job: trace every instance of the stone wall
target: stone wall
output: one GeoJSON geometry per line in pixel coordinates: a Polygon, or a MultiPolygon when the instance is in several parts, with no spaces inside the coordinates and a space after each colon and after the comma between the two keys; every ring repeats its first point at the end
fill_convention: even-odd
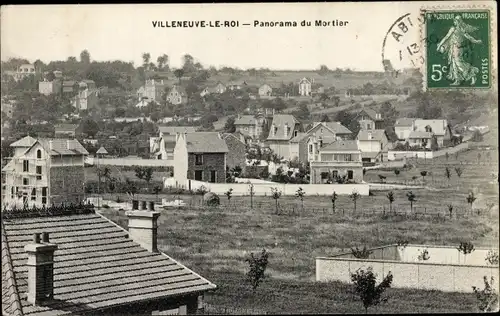
{"type": "Polygon", "coordinates": [[[195,171],[199,170],[203,171],[203,181],[210,181],[210,174],[212,170],[216,171],[216,183],[225,183],[226,178],[225,157],[225,153],[203,153],[203,162],[200,166],[195,164],[195,154],[188,154],[188,179],[195,179],[195,171]]]}
{"type": "Polygon", "coordinates": [[[225,140],[229,151],[226,158],[226,164],[230,169],[236,166],[240,166],[243,169],[246,164],[246,145],[234,136],[230,135],[224,138],[225,140]]]}
{"type": "Polygon", "coordinates": [[[78,203],[84,200],[85,191],[84,190],[84,166],[67,166],[65,167],[52,167],[50,170],[50,186],[49,191],[50,197],[49,204],[53,204],[57,205],[63,203],[78,203]]]}

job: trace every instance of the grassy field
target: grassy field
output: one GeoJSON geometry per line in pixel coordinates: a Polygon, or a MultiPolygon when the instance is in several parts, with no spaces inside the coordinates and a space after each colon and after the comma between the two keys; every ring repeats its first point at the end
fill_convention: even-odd
{"type": "MultiPolygon", "coordinates": [[[[160,249],[217,284],[219,289],[206,297],[206,301],[213,305],[244,308],[259,308],[271,313],[354,313],[363,311],[362,304],[354,300],[348,285],[336,283],[322,284],[314,283],[315,265],[315,256],[327,256],[357,246],[373,247],[393,243],[399,240],[407,240],[411,243],[446,244],[453,245],[465,240],[473,242],[477,246],[498,246],[498,209],[490,214],[460,216],[454,219],[432,216],[415,216],[398,215],[386,217],[371,212],[374,205],[387,204],[385,195],[381,194],[359,199],[356,214],[352,209],[352,202],[342,195],[337,202],[337,211],[334,215],[331,210],[331,201],[326,197],[307,196],[302,210],[296,198],[290,197],[279,199],[283,209],[300,208],[299,215],[275,215],[274,202],[270,197],[255,197],[254,209],[249,208],[250,202],[249,197],[234,197],[229,206],[224,198],[221,207],[214,209],[190,208],[161,210],[162,215],[159,220],[158,241],[160,249]],[[262,293],[252,294],[244,280],[247,264],[244,260],[252,252],[258,252],[264,248],[270,252],[270,262],[266,271],[269,278],[262,284],[262,293]],[[318,211],[322,206],[326,211],[318,211]]],[[[390,301],[372,312],[384,313],[407,312],[463,312],[474,311],[475,305],[474,297],[469,294],[449,294],[432,291],[402,290],[390,290],[390,301]]],[[[426,205],[433,205],[440,210],[444,204],[466,198],[459,193],[442,194],[423,190],[416,195],[426,196],[426,205]]],[[[127,228],[127,220],[123,212],[103,208],[104,215],[127,228]]],[[[410,208],[402,192],[397,191],[396,208],[410,208]]],[[[189,196],[193,205],[199,202],[201,196],[189,196]]]]}

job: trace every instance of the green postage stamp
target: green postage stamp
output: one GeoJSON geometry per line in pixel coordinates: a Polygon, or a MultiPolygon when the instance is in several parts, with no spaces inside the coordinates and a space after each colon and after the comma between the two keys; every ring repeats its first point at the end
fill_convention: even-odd
{"type": "Polygon", "coordinates": [[[431,89],[464,89],[469,88],[486,89],[491,87],[492,75],[492,64],[491,48],[492,42],[497,40],[491,38],[491,11],[487,9],[469,9],[433,10],[423,10],[424,37],[426,50],[425,54],[424,77],[426,88],[431,89]]]}

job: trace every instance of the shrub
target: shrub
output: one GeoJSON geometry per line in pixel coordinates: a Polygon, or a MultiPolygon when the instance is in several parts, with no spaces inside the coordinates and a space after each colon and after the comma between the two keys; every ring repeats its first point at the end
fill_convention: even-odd
{"type": "Polygon", "coordinates": [[[490,252],[489,250],[485,259],[490,265],[498,265],[499,263],[499,256],[498,252],[490,250],[490,252]]]}
{"type": "Polygon", "coordinates": [[[376,276],[373,272],[371,267],[369,267],[366,272],[362,269],[358,269],[356,272],[351,274],[351,280],[354,284],[356,292],[362,302],[365,309],[365,313],[367,313],[368,307],[375,306],[383,302],[387,301],[387,298],[382,298],[382,295],[387,288],[390,288],[393,278],[392,274],[389,270],[388,274],[379,285],[376,285],[376,276]]]}
{"type": "Polygon", "coordinates": [[[358,249],[358,247],[354,248],[351,248],[351,252],[354,257],[358,259],[368,259],[369,257],[372,253],[367,247],[366,249],[366,245],[362,248],[364,249],[358,249]]]}
{"type": "Polygon", "coordinates": [[[418,260],[423,261],[429,260],[430,258],[429,253],[427,249],[425,249],[417,256],[418,260]]]}
{"type": "Polygon", "coordinates": [[[204,195],[208,192],[207,188],[203,185],[199,187],[196,191],[196,193],[200,195],[204,195]]]}
{"type": "Polygon", "coordinates": [[[491,277],[489,283],[486,276],[483,277],[485,287],[481,290],[474,286],[472,287],[477,299],[478,303],[478,308],[483,312],[494,312],[498,311],[499,303],[498,299],[498,295],[494,289],[494,279],[495,278],[491,277]]]}
{"type": "Polygon", "coordinates": [[[265,271],[268,263],[269,253],[267,253],[265,249],[263,249],[260,256],[258,257],[251,253],[249,258],[244,260],[249,263],[249,270],[247,274],[247,280],[251,285],[254,292],[258,287],[264,278],[265,276],[265,271]]]}
{"type": "Polygon", "coordinates": [[[203,200],[206,205],[210,207],[215,207],[220,205],[220,200],[218,195],[212,192],[208,192],[203,195],[203,200]]]}

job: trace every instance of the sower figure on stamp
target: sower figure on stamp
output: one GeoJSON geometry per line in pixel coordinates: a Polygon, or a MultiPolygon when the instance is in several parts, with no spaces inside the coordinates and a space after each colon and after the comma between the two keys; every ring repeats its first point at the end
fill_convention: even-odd
{"type": "Polygon", "coordinates": [[[447,54],[448,58],[449,72],[447,78],[454,81],[451,85],[458,85],[463,81],[471,81],[471,85],[474,85],[476,81],[476,76],[479,71],[479,69],[468,62],[464,58],[465,41],[468,40],[474,44],[479,44],[483,41],[474,38],[469,34],[478,30],[478,28],[464,22],[460,16],[456,16],[454,19],[454,26],[452,26],[445,37],[440,42],[437,46],[437,50],[442,53],[447,54]]]}

